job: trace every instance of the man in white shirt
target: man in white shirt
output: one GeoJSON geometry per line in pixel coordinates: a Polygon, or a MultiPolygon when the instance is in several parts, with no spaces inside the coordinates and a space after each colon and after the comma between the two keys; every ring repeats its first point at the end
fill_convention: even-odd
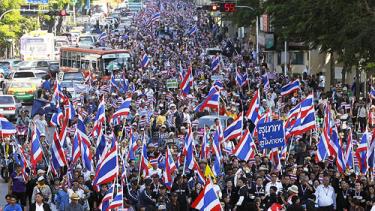
{"type": "Polygon", "coordinates": [[[316,199],[316,207],[318,207],[318,210],[321,211],[332,211],[336,209],[336,196],[334,188],[330,185],[330,178],[327,174],[323,179],[323,184],[319,185],[316,189],[315,193],[316,199]]]}
{"type": "Polygon", "coordinates": [[[269,195],[270,193],[270,188],[271,186],[275,186],[277,189],[277,193],[281,192],[283,190],[283,186],[282,186],[281,182],[277,181],[278,179],[278,177],[276,173],[274,172],[270,174],[271,178],[271,181],[270,182],[266,184],[265,189],[266,195],[269,195]]]}

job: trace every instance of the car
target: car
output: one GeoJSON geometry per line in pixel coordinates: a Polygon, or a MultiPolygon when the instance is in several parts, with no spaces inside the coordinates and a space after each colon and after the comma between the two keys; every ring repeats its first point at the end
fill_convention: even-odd
{"type": "Polygon", "coordinates": [[[7,120],[15,120],[17,116],[19,109],[23,106],[19,102],[14,96],[10,95],[0,95],[0,115],[1,115],[5,117],[9,119],[7,120]]]}
{"type": "Polygon", "coordinates": [[[57,62],[50,62],[49,64],[48,71],[51,75],[51,76],[55,78],[57,73],[59,72],[59,62],[55,61],[57,62]]]}
{"type": "Polygon", "coordinates": [[[6,92],[10,84],[15,81],[26,82],[32,82],[38,84],[42,83],[41,82],[41,80],[36,77],[36,73],[32,70],[26,70],[22,71],[19,71],[13,72],[6,77],[4,82],[3,85],[3,91],[5,91],[6,92]]]}
{"type": "Polygon", "coordinates": [[[59,72],[58,79],[60,81],[78,81],[83,83],[85,80],[84,76],[82,72],[59,72]]]}
{"type": "Polygon", "coordinates": [[[9,59],[5,60],[1,60],[0,63],[0,68],[1,66],[5,66],[10,70],[12,70],[16,68],[20,62],[23,62],[19,59],[9,59]]]}
{"type": "Polygon", "coordinates": [[[6,93],[9,95],[12,95],[17,99],[23,102],[32,102],[34,99],[35,93],[37,89],[37,87],[35,83],[30,82],[26,82],[14,81],[9,86],[6,93]]]}
{"type": "Polygon", "coordinates": [[[95,46],[96,42],[97,44],[97,39],[96,35],[93,35],[89,34],[87,35],[83,35],[79,36],[78,40],[77,41],[78,45],[81,46],[95,46]]]}
{"type": "Polygon", "coordinates": [[[39,60],[37,61],[24,61],[18,64],[18,67],[17,65],[16,70],[28,70],[35,69],[44,70],[48,70],[49,64],[52,61],[46,60],[39,60]]]}

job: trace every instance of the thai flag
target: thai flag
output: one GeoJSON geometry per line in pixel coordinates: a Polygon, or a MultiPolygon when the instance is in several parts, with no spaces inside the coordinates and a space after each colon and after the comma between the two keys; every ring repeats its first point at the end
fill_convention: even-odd
{"type": "Polygon", "coordinates": [[[29,175],[26,171],[26,168],[30,168],[29,167],[28,159],[26,159],[26,156],[24,151],[20,144],[16,141],[15,150],[16,148],[16,153],[14,153],[14,159],[16,163],[22,167],[22,175],[24,180],[27,181],[29,177],[29,175]],[[19,159],[18,157],[19,154],[19,159]]]}
{"type": "Polygon", "coordinates": [[[122,188],[119,188],[117,191],[116,195],[113,197],[113,201],[112,199],[108,208],[109,210],[116,209],[116,210],[123,207],[123,192],[122,188]]]}
{"type": "Polygon", "coordinates": [[[249,121],[250,120],[256,125],[258,119],[259,113],[260,101],[259,90],[257,90],[254,95],[250,102],[248,109],[245,115],[245,119],[246,117],[249,121]]]}
{"type": "Polygon", "coordinates": [[[143,55],[141,61],[141,66],[142,68],[146,68],[149,64],[150,63],[150,59],[146,53],[144,54],[143,55]]]}
{"type": "Polygon", "coordinates": [[[96,154],[95,156],[98,161],[102,160],[101,159],[106,153],[105,148],[106,150],[106,142],[105,135],[102,129],[100,129],[97,139],[96,148],[96,154]]]}
{"type": "Polygon", "coordinates": [[[216,71],[219,70],[220,64],[220,58],[219,56],[215,56],[212,61],[211,64],[211,69],[212,71],[216,71]]]}
{"type": "Polygon", "coordinates": [[[272,148],[269,156],[271,157],[269,158],[273,166],[273,169],[277,171],[280,171],[281,169],[281,164],[279,154],[277,146],[276,148],[272,148]]]}
{"type": "Polygon", "coordinates": [[[193,85],[193,77],[192,72],[192,68],[191,65],[183,76],[183,78],[180,84],[180,88],[183,95],[186,96],[190,93],[191,86],[193,85]]]}
{"type": "Polygon", "coordinates": [[[220,211],[223,209],[221,205],[221,203],[214,189],[213,185],[211,181],[208,181],[204,187],[203,191],[201,191],[197,198],[195,200],[192,204],[191,207],[195,209],[207,211],[209,210],[212,211],[220,211]]]}
{"type": "Polygon", "coordinates": [[[104,211],[108,211],[110,210],[109,208],[111,200],[112,202],[113,196],[113,192],[114,188],[113,186],[115,185],[112,185],[108,190],[102,200],[98,208],[99,208],[99,210],[104,211]]]}
{"type": "Polygon", "coordinates": [[[59,169],[65,166],[67,166],[67,162],[66,158],[65,153],[58,138],[58,134],[57,129],[55,129],[51,149],[51,159],[55,169],[59,169]]]}
{"type": "Polygon", "coordinates": [[[0,135],[4,136],[7,135],[12,135],[16,133],[17,132],[15,126],[4,117],[2,116],[0,116],[0,135]]]}
{"type": "Polygon", "coordinates": [[[244,86],[247,82],[247,74],[242,75],[239,71],[240,70],[236,70],[236,82],[239,87],[240,87],[244,86]]]}
{"type": "Polygon", "coordinates": [[[111,86],[111,89],[113,90],[117,89],[115,90],[120,90],[120,86],[119,85],[116,81],[114,76],[112,73],[110,82],[111,86]]]}
{"type": "Polygon", "coordinates": [[[149,24],[151,24],[155,22],[160,21],[160,18],[161,16],[159,12],[154,14],[153,14],[150,20],[149,19],[149,24]]]}
{"type": "Polygon", "coordinates": [[[255,158],[255,151],[256,147],[251,135],[250,131],[247,128],[241,139],[237,145],[235,149],[233,154],[239,159],[242,160],[247,161],[253,158],[255,158]]]}
{"type": "Polygon", "coordinates": [[[50,121],[50,125],[52,125],[54,127],[60,126],[62,124],[63,120],[63,114],[60,108],[59,109],[58,107],[57,112],[53,113],[53,114],[50,121]]]}
{"type": "Polygon", "coordinates": [[[198,31],[197,26],[194,26],[192,27],[188,30],[187,35],[190,36],[194,35],[197,31],[197,29],[198,31]]]}
{"type": "Polygon", "coordinates": [[[355,153],[355,155],[358,161],[359,165],[360,172],[364,174],[367,172],[368,166],[367,159],[368,145],[369,135],[366,131],[363,135],[361,140],[355,153]]]}
{"type": "Polygon", "coordinates": [[[68,100],[67,104],[68,103],[69,104],[64,105],[65,115],[65,116],[69,118],[69,120],[73,120],[76,114],[76,112],[72,103],[72,102],[68,100]]]}
{"type": "Polygon", "coordinates": [[[54,106],[59,107],[59,103],[61,98],[64,98],[64,94],[63,93],[60,85],[58,81],[59,80],[56,80],[54,86],[54,92],[52,98],[52,102],[56,105],[54,106]]]}
{"type": "Polygon", "coordinates": [[[71,160],[73,164],[77,163],[80,157],[81,157],[80,144],[77,133],[74,136],[72,144],[72,158],[71,160]]]}
{"type": "Polygon", "coordinates": [[[98,136],[99,132],[99,130],[101,130],[103,124],[106,118],[105,113],[105,105],[104,98],[99,105],[98,108],[95,118],[95,120],[92,132],[93,136],[98,136]]]}
{"type": "Polygon", "coordinates": [[[344,158],[343,152],[341,147],[339,143],[338,134],[336,126],[333,128],[332,137],[336,154],[336,164],[339,172],[342,173],[344,172],[346,168],[346,164],[344,158]]]}
{"type": "Polygon", "coordinates": [[[185,164],[184,164],[188,169],[193,170],[194,166],[194,161],[193,144],[193,138],[191,130],[191,128],[190,126],[188,134],[186,134],[185,142],[184,144],[183,153],[185,156],[185,161],[184,159],[185,164]]]}
{"type": "Polygon", "coordinates": [[[218,108],[219,104],[220,95],[217,89],[213,87],[212,87],[209,92],[207,96],[202,103],[201,103],[194,109],[196,113],[197,112],[202,112],[206,107],[211,108],[218,108]]]}
{"type": "Polygon", "coordinates": [[[172,186],[173,180],[172,176],[177,169],[177,168],[174,161],[171,153],[169,147],[167,147],[167,149],[165,157],[165,168],[163,174],[163,181],[166,187],[170,190],[171,190],[172,186]]]}
{"type": "Polygon", "coordinates": [[[141,157],[141,162],[140,160],[141,164],[140,165],[143,176],[145,177],[149,176],[149,168],[150,164],[148,159],[147,150],[146,141],[144,138],[143,143],[141,157]]]}
{"type": "Polygon", "coordinates": [[[221,175],[221,162],[220,162],[222,158],[222,153],[220,145],[220,140],[218,138],[214,138],[213,140],[212,147],[213,153],[215,157],[214,161],[213,170],[214,175],[217,176],[221,175]]]}
{"type": "Polygon", "coordinates": [[[316,128],[315,113],[313,97],[312,93],[305,98],[305,99],[301,101],[297,108],[298,112],[297,117],[294,124],[292,124],[292,126],[288,128],[286,128],[286,137],[290,137],[291,135],[298,136],[296,135],[301,135],[307,132],[308,131],[316,128]]]}
{"type": "Polygon", "coordinates": [[[113,181],[117,176],[118,174],[118,168],[119,170],[117,156],[118,156],[117,151],[117,147],[115,147],[108,151],[102,160],[98,165],[93,183],[93,187],[97,188],[99,185],[106,184],[113,181]]]}
{"type": "Polygon", "coordinates": [[[98,40],[101,41],[105,40],[108,36],[106,32],[103,32],[99,35],[98,40]]]}
{"type": "Polygon", "coordinates": [[[368,147],[367,157],[368,169],[372,169],[374,168],[375,156],[375,142],[374,138],[375,138],[374,134],[375,130],[374,129],[371,141],[369,145],[368,144],[369,149],[368,147]]]}
{"type": "Polygon", "coordinates": [[[92,155],[90,150],[91,146],[91,143],[88,136],[87,137],[85,125],[81,116],[79,116],[77,124],[76,133],[77,134],[80,145],[81,158],[83,167],[84,168],[89,171],[92,171],[92,155]]]}
{"type": "Polygon", "coordinates": [[[43,159],[43,152],[40,143],[40,133],[36,126],[34,124],[34,128],[32,133],[31,148],[31,163],[34,169],[36,168],[37,163],[43,159]]]}
{"type": "Polygon", "coordinates": [[[198,179],[198,182],[203,185],[204,185],[206,180],[204,174],[200,168],[198,163],[197,163],[195,159],[194,160],[194,169],[198,179]]]}
{"type": "Polygon", "coordinates": [[[345,159],[346,167],[350,169],[354,168],[353,167],[353,161],[354,163],[353,156],[353,146],[352,133],[352,129],[349,129],[348,134],[347,142],[347,146],[345,152],[345,159]]]}
{"type": "Polygon", "coordinates": [[[282,159],[286,160],[287,156],[287,146],[285,143],[281,148],[280,155],[280,159],[282,159]]]}
{"type": "Polygon", "coordinates": [[[266,72],[262,77],[262,83],[265,91],[267,92],[270,88],[270,84],[269,80],[268,75],[266,72]]]}
{"type": "Polygon", "coordinates": [[[130,112],[130,107],[132,99],[130,96],[129,98],[125,99],[125,100],[119,107],[112,116],[112,118],[120,117],[123,116],[121,117],[126,117],[130,112]]]}
{"type": "Polygon", "coordinates": [[[224,141],[234,139],[241,136],[242,135],[243,123],[243,113],[241,112],[235,120],[225,129],[223,133],[224,135],[224,141]]]}
{"type": "Polygon", "coordinates": [[[284,96],[285,96],[301,89],[300,86],[300,82],[298,79],[294,81],[289,83],[281,88],[281,95],[284,96]]]}
{"type": "Polygon", "coordinates": [[[213,85],[219,92],[224,89],[224,86],[222,82],[218,80],[216,80],[213,85]]]}
{"type": "Polygon", "coordinates": [[[207,159],[209,151],[208,148],[208,139],[207,134],[205,129],[204,128],[204,133],[203,135],[201,148],[200,157],[202,159],[207,159]]]}

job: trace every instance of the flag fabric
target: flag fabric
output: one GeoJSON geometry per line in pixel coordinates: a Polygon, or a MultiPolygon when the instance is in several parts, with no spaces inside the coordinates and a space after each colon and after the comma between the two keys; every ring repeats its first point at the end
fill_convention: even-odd
{"type": "Polygon", "coordinates": [[[51,158],[53,165],[56,170],[61,168],[65,166],[67,166],[67,162],[66,158],[65,153],[58,138],[58,133],[56,129],[55,128],[51,149],[51,158]]]}
{"type": "Polygon", "coordinates": [[[103,32],[99,35],[98,40],[101,41],[105,41],[103,40],[107,39],[108,36],[106,32],[103,32]]]}
{"type": "Polygon", "coordinates": [[[173,180],[172,176],[177,169],[177,168],[174,161],[171,153],[169,148],[167,146],[167,149],[165,157],[165,168],[163,172],[163,181],[166,187],[170,190],[171,190],[173,182],[173,180]]]}
{"type": "Polygon", "coordinates": [[[241,74],[239,70],[237,68],[236,73],[236,82],[239,87],[240,87],[244,86],[247,82],[247,74],[241,74]]]}
{"type": "Polygon", "coordinates": [[[146,53],[144,54],[143,55],[141,61],[141,66],[142,68],[146,68],[149,64],[150,63],[150,59],[146,53]]]}
{"type": "MultiPolygon", "coordinates": [[[[116,195],[112,197],[114,198],[113,199],[109,201],[111,202],[110,203],[108,209],[112,210],[113,209],[118,209],[123,207],[123,192],[122,188],[118,188],[116,192],[116,195]]],[[[117,183],[115,186],[119,186],[117,183]]]]}
{"type": "Polygon", "coordinates": [[[160,18],[161,16],[159,12],[158,12],[154,14],[153,14],[150,19],[149,21],[149,25],[154,23],[160,21],[160,18]]]}
{"type": "Polygon", "coordinates": [[[188,36],[192,36],[196,33],[198,29],[197,30],[197,26],[194,26],[190,28],[187,33],[188,36]]]}
{"type": "Polygon", "coordinates": [[[213,87],[212,86],[208,94],[205,99],[204,99],[202,103],[201,103],[196,107],[194,108],[195,112],[201,112],[205,109],[203,108],[218,108],[219,104],[220,95],[217,89],[213,87]]]}
{"type": "Polygon", "coordinates": [[[255,152],[256,146],[251,136],[250,130],[246,129],[245,133],[244,133],[236,147],[233,153],[238,159],[242,160],[247,161],[253,158],[255,158],[255,152]]]}
{"type": "Polygon", "coordinates": [[[345,160],[346,166],[347,168],[352,169],[354,167],[353,164],[354,160],[353,159],[353,144],[352,133],[352,129],[349,129],[348,133],[347,142],[347,146],[345,152],[345,160]]]}
{"type": "Polygon", "coordinates": [[[374,87],[371,86],[371,91],[370,89],[369,95],[371,99],[375,99],[375,91],[374,87]]]}
{"type": "Polygon", "coordinates": [[[285,96],[301,89],[300,86],[300,82],[298,79],[294,81],[287,84],[282,87],[280,91],[282,96],[285,96]]]}
{"type": "Polygon", "coordinates": [[[72,158],[71,160],[73,164],[77,163],[81,156],[81,152],[80,145],[81,145],[78,138],[77,132],[76,132],[73,138],[72,147],[72,158]]]}
{"type": "Polygon", "coordinates": [[[271,164],[272,162],[273,168],[274,170],[279,171],[281,170],[281,165],[278,149],[277,147],[273,148],[272,148],[269,156],[270,158],[271,164]]]}
{"type": "Polygon", "coordinates": [[[195,157],[194,159],[193,142],[193,135],[191,129],[191,127],[189,127],[189,131],[186,135],[184,144],[183,153],[185,156],[184,163],[185,161],[184,166],[191,170],[195,169],[194,168],[194,163],[195,157]]]}
{"type": "Polygon", "coordinates": [[[110,79],[111,89],[114,90],[120,90],[120,84],[119,86],[118,81],[117,83],[113,74],[111,74],[111,81],[110,79]]]}
{"type": "Polygon", "coordinates": [[[108,190],[104,196],[99,206],[99,210],[104,211],[108,211],[110,210],[109,208],[111,200],[112,202],[113,196],[114,188],[113,186],[115,185],[112,185],[108,190]]]}
{"type": "Polygon", "coordinates": [[[210,182],[207,182],[203,189],[195,200],[192,204],[191,206],[192,208],[204,211],[220,211],[222,210],[221,203],[214,189],[212,182],[208,181],[210,182]]]}
{"type": "Polygon", "coordinates": [[[60,108],[59,109],[58,107],[57,112],[53,113],[53,114],[50,121],[50,125],[54,127],[61,126],[61,125],[63,121],[63,114],[60,108]]]}
{"type": "Polygon", "coordinates": [[[117,151],[117,147],[115,147],[108,151],[102,160],[98,165],[93,182],[93,187],[97,188],[97,186],[111,182],[117,177],[118,173],[118,161],[117,159],[118,155],[117,151]]]}
{"type": "Polygon", "coordinates": [[[256,125],[258,119],[259,113],[260,101],[259,90],[257,90],[254,95],[249,104],[248,110],[247,111],[245,115],[245,119],[246,117],[249,121],[250,120],[256,125]]]}
{"type": "Polygon", "coordinates": [[[325,112],[325,114],[323,124],[323,128],[322,132],[320,136],[320,140],[317,146],[317,158],[316,156],[317,161],[323,161],[326,157],[331,155],[333,153],[330,149],[330,143],[331,137],[330,130],[331,132],[330,121],[330,111],[328,105],[326,105],[325,112]]]}
{"type": "Polygon", "coordinates": [[[8,135],[12,135],[16,133],[17,132],[15,126],[4,117],[2,116],[0,116],[0,135],[4,136],[8,135]]]}
{"type": "Polygon", "coordinates": [[[262,74],[262,82],[265,92],[269,92],[268,91],[270,88],[270,84],[269,80],[268,75],[266,72],[263,76],[262,74]]]}
{"type": "Polygon", "coordinates": [[[212,147],[213,155],[215,156],[214,159],[213,171],[215,176],[220,176],[221,174],[221,165],[222,153],[220,144],[220,140],[217,138],[215,139],[213,139],[212,147]]]}
{"type": "Polygon", "coordinates": [[[181,93],[185,96],[187,96],[190,92],[190,90],[193,84],[193,78],[192,71],[192,67],[190,66],[183,76],[181,81],[180,86],[181,93]]]}
{"type": "Polygon", "coordinates": [[[367,156],[368,146],[369,134],[366,132],[365,132],[362,137],[357,149],[355,153],[355,155],[358,161],[360,173],[365,174],[366,173],[368,169],[367,156]]]}
{"type": "Polygon", "coordinates": [[[207,159],[209,151],[208,148],[208,136],[206,132],[206,131],[205,127],[204,130],[203,135],[201,148],[200,155],[200,159],[207,159]]]}
{"type": "Polygon", "coordinates": [[[143,139],[143,143],[141,157],[141,164],[140,164],[142,175],[145,177],[149,176],[149,168],[150,164],[149,159],[147,154],[147,150],[146,141],[144,137],[143,139]]]}
{"type": "Polygon", "coordinates": [[[219,91],[220,91],[224,89],[224,86],[222,82],[218,80],[215,80],[214,84],[212,85],[219,91]]]}
{"type": "Polygon", "coordinates": [[[116,118],[121,116],[125,117],[130,113],[130,109],[132,98],[130,97],[128,98],[125,99],[125,100],[114,113],[113,112],[112,118],[116,118]]]}
{"type": "Polygon", "coordinates": [[[92,155],[90,150],[91,146],[91,142],[90,142],[89,138],[86,133],[86,129],[84,124],[82,116],[79,115],[77,125],[76,132],[75,132],[79,141],[78,140],[79,143],[82,165],[86,170],[91,171],[93,170],[92,163],[92,155]]]}
{"type": "Polygon", "coordinates": [[[234,139],[241,136],[242,135],[243,123],[243,113],[241,112],[235,120],[225,129],[223,133],[224,137],[224,141],[234,139]]]}
{"type": "Polygon", "coordinates": [[[218,71],[220,66],[220,57],[218,56],[214,56],[211,63],[211,70],[214,71],[218,71]]]}
{"type": "Polygon", "coordinates": [[[104,99],[102,99],[98,107],[94,121],[94,125],[91,133],[93,137],[97,137],[98,136],[100,131],[102,128],[103,123],[104,123],[106,118],[105,113],[105,103],[104,99]]]}
{"type": "Polygon", "coordinates": [[[34,124],[33,133],[32,131],[31,148],[31,162],[33,169],[35,169],[38,162],[42,160],[43,158],[43,152],[40,143],[40,133],[36,126],[34,124]]]}

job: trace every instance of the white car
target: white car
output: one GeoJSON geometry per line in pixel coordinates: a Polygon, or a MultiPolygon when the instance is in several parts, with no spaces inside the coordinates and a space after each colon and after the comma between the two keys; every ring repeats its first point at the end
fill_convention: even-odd
{"type": "Polygon", "coordinates": [[[8,119],[9,120],[15,120],[17,116],[19,108],[22,106],[20,102],[19,104],[14,97],[15,96],[9,95],[0,95],[0,115],[2,115],[8,119]]]}
{"type": "Polygon", "coordinates": [[[7,76],[3,84],[3,90],[5,90],[6,91],[9,87],[10,84],[15,81],[20,82],[30,82],[35,83],[38,88],[42,82],[42,80],[41,79],[37,77],[37,73],[41,70],[26,70],[24,71],[19,71],[13,72],[7,76]]]}

